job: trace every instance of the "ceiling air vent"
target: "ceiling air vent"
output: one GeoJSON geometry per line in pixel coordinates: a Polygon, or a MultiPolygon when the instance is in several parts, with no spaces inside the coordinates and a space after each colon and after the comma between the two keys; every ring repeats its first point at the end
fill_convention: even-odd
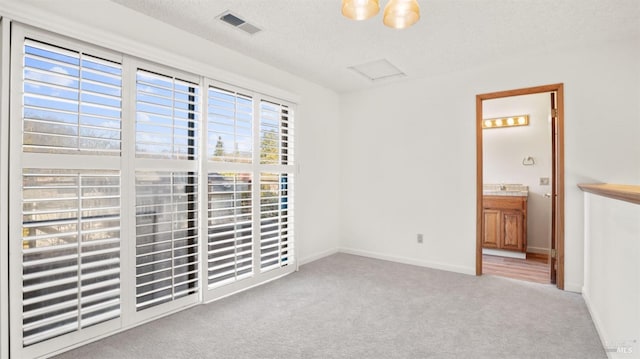
{"type": "Polygon", "coordinates": [[[219,19],[224,22],[251,35],[252,35],[262,30],[261,29],[252,24],[247,22],[238,16],[234,14],[229,11],[226,11],[219,16],[219,19]]]}

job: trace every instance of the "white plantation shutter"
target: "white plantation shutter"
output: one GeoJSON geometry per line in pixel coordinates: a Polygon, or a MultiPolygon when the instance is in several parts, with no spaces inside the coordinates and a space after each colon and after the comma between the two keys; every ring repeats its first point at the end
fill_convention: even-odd
{"type": "Polygon", "coordinates": [[[208,282],[211,287],[222,285],[251,276],[253,271],[252,191],[252,178],[250,173],[209,173],[208,180],[208,208],[209,212],[208,235],[208,282]]]}
{"type": "Polygon", "coordinates": [[[199,84],[173,76],[170,69],[162,69],[166,74],[139,68],[136,75],[136,138],[135,142],[136,160],[135,185],[136,203],[136,311],[140,311],[192,295],[197,296],[199,288],[198,275],[199,257],[198,244],[198,175],[197,171],[199,112],[199,84]]]}
{"type": "Polygon", "coordinates": [[[23,173],[23,237],[22,241],[23,253],[23,345],[28,346],[70,332],[119,317],[120,309],[120,179],[118,171],[86,171],[25,169],[23,173]]]}
{"type": "Polygon", "coordinates": [[[210,87],[208,93],[208,141],[207,152],[208,158],[215,161],[234,162],[244,162],[248,163],[252,162],[253,135],[252,131],[253,115],[253,101],[251,96],[245,95],[232,91],[214,87],[210,87]]]}
{"type": "Polygon", "coordinates": [[[293,118],[291,110],[288,106],[275,103],[270,101],[262,100],[260,103],[260,138],[261,142],[260,157],[262,164],[279,165],[290,165],[294,164],[294,137],[293,118]]]}
{"type": "Polygon", "coordinates": [[[24,97],[23,150],[27,152],[70,154],[120,155],[121,141],[121,64],[78,52],[27,39],[24,43],[23,82],[24,97]]]}
{"type": "Polygon", "coordinates": [[[294,218],[293,195],[294,173],[294,142],[293,113],[289,106],[272,101],[262,100],[260,104],[260,135],[261,145],[260,160],[265,166],[260,174],[260,245],[261,271],[267,271],[288,265],[293,258],[294,218]],[[264,172],[269,166],[273,168],[270,172],[264,172]],[[282,172],[283,168],[288,172],[282,172]]]}
{"type": "Polygon", "coordinates": [[[121,180],[120,163],[122,136],[122,75],[121,56],[104,50],[63,41],[64,45],[50,43],[26,36],[23,28],[13,27],[12,72],[11,135],[12,139],[10,160],[13,198],[10,202],[11,263],[14,270],[11,275],[12,286],[19,296],[11,304],[12,320],[12,347],[17,356],[38,356],[49,348],[62,347],[66,333],[81,338],[88,332],[99,333],[113,326],[121,316],[121,180]]]}
{"type": "Polygon", "coordinates": [[[207,270],[209,289],[214,293],[225,294],[244,287],[240,285],[246,280],[247,284],[258,283],[265,278],[272,278],[288,270],[277,270],[293,263],[294,220],[293,208],[294,156],[294,142],[293,111],[291,106],[255,93],[210,86],[207,101],[207,113],[208,153],[207,157],[208,215],[207,270]],[[239,155],[238,148],[256,149],[250,161],[239,155]],[[250,137],[253,145],[239,146],[238,143],[248,142],[250,137]]]}
{"type": "Polygon", "coordinates": [[[136,310],[142,310],[192,294],[198,291],[198,235],[196,174],[188,172],[183,173],[171,172],[136,172],[136,310]]]}
{"type": "Polygon", "coordinates": [[[261,270],[266,271],[288,265],[292,259],[293,253],[292,249],[293,233],[294,228],[293,223],[293,215],[292,176],[285,173],[260,173],[260,248],[261,270]]]}
{"type": "Polygon", "coordinates": [[[194,159],[197,152],[197,130],[199,109],[198,104],[199,88],[197,84],[174,77],[138,69],[136,80],[137,85],[136,94],[136,149],[137,157],[144,158],[194,159]]]}

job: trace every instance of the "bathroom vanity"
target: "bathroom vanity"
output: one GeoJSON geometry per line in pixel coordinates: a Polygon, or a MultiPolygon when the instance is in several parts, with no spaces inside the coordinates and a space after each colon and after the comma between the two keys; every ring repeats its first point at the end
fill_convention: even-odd
{"type": "Polygon", "coordinates": [[[483,248],[526,252],[527,244],[527,209],[528,187],[521,185],[485,185],[483,189],[483,231],[482,244],[483,248]]]}

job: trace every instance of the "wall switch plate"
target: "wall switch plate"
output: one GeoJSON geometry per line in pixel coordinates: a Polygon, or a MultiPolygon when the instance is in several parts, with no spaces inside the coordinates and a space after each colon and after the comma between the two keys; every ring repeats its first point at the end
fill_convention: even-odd
{"type": "Polygon", "coordinates": [[[540,177],[539,182],[540,185],[547,186],[549,185],[549,177],[540,177]]]}
{"type": "Polygon", "coordinates": [[[417,234],[417,243],[422,244],[423,242],[423,234],[417,234]]]}

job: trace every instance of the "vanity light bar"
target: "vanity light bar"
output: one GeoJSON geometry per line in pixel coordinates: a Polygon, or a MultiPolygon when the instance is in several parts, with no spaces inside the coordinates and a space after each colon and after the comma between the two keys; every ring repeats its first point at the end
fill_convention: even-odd
{"type": "Polygon", "coordinates": [[[514,116],[504,117],[488,119],[483,119],[482,126],[483,129],[494,128],[510,127],[517,126],[525,126],[529,124],[529,115],[518,115],[514,116]]]}

